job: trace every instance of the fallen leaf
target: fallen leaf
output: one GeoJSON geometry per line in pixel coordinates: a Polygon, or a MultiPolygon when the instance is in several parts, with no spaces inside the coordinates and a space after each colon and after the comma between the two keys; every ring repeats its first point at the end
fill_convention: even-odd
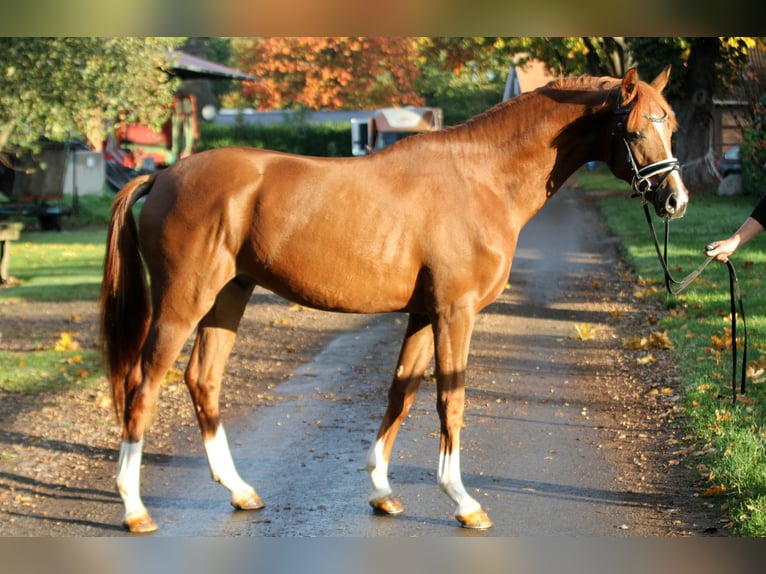
{"type": "Polygon", "coordinates": [[[101,394],[97,399],[96,403],[99,408],[106,410],[112,410],[113,406],[112,400],[108,394],[101,394]]]}
{"type": "Polygon", "coordinates": [[[649,337],[648,343],[650,348],[671,349],[674,347],[666,332],[653,332],[649,337]]]}
{"type": "Polygon", "coordinates": [[[166,383],[181,382],[184,377],[184,371],[183,371],[174,367],[169,369],[167,373],[164,378],[163,382],[166,383]]]}
{"type": "Polygon", "coordinates": [[[54,346],[54,350],[60,352],[78,350],[80,349],[80,345],[74,338],[72,332],[62,332],[59,339],[54,346]]]}
{"type": "Polygon", "coordinates": [[[702,495],[704,497],[713,497],[723,495],[726,491],[726,487],[723,485],[716,485],[707,489],[702,495]]]}
{"type": "Polygon", "coordinates": [[[717,409],[715,411],[715,416],[717,421],[727,421],[732,419],[733,415],[731,411],[724,411],[717,409]]]}
{"type": "Polygon", "coordinates": [[[762,367],[757,364],[750,364],[747,368],[747,376],[751,383],[758,383],[763,381],[766,370],[762,367]]]}
{"type": "Polygon", "coordinates": [[[726,328],[723,335],[716,333],[711,336],[711,347],[714,349],[722,349],[730,347],[732,342],[731,335],[731,328],[726,328]]]}
{"type": "Polygon", "coordinates": [[[596,335],[594,327],[589,323],[584,323],[579,325],[575,325],[576,336],[574,337],[580,340],[586,340],[593,339],[596,335]]]}
{"type": "Polygon", "coordinates": [[[622,343],[625,348],[636,350],[653,349],[673,349],[672,342],[671,342],[666,332],[660,332],[658,331],[644,337],[638,337],[626,338],[622,340],[622,343]]]}
{"type": "Polygon", "coordinates": [[[629,349],[638,350],[646,348],[648,342],[646,338],[638,337],[634,337],[630,338],[624,338],[622,341],[623,347],[629,349]]]}

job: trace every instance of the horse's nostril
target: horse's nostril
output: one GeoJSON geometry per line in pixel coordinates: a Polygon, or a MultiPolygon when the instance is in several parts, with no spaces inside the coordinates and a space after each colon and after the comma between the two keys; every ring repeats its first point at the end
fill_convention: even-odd
{"type": "Polygon", "coordinates": [[[665,213],[669,216],[674,218],[678,218],[683,216],[686,210],[686,202],[683,196],[676,192],[672,192],[667,197],[664,204],[665,213]]]}
{"type": "Polygon", "coordinates": [[[666,210],[671,214],[675,213],[678,207],[676,199],[675,194],[671,194],[668,198],[666,202],[666,210]]]}

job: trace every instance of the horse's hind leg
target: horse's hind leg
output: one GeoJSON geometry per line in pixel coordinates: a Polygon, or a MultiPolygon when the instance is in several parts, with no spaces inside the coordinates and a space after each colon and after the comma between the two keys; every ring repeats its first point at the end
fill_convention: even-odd
{"type": "Polygon", "coordinates": [[[388,466],[393,446],[400,427],[410,409],[421,381],[433,355],[433,335],[428,318],[422,315],[410,315],[409,321],[400,354],[397,369],[389,391],[387,408],[375,441],[367,455],[366,468],[369,473],[372,484],[372,493],[368,502],[376,512],[388,514],[397,514],[403,511],[403,506],[393,495],[388,479],[388,466]]]}
{"type": "Polygon", "coordinates": [[[231,505],[238,509],[252,510],[262,508],[264,504],[253,488],[241,479],[235,467],[224,428],[220,420],[219,399],[224,367],[234,343],[238,326],[253,289],[254,284],[236,279],[229,282],[219,294],[214,305],[200,323],[194,346],[185,377],[195,408],[213,480],[220,483],[231,492],[231,505]]]}
{"type": "Polygon", "coordinates": [[[126,385],[123,433],[117,469],[116,485],[124,504],[125,511],[123,525],[130,531],[136,533],[146,533],[155,531],[157,527],[143,503],[140,494],[140,473],[144,434],[157,401],[160,383],[180,352],[193,327],[193,323],[188,324],[159,317],[153,320],[139,358],[127,375],[126,385]]]}

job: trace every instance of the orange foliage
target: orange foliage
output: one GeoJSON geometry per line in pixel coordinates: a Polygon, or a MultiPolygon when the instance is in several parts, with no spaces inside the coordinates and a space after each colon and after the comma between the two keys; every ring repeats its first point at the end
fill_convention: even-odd
{"type": "Polygon", "coordinates": [[[395,105],[424,105],[424,99],[416,93],[414,85],[418,74],[416,40],[407,38],[377,37],[270,37],[241,40],[236,46],[237,58],[236,67],[261,78],[261,82],[244,82],[242,90],[244,99],[258,109],[306,108],[320,110],[371,108],[395,105]]]}

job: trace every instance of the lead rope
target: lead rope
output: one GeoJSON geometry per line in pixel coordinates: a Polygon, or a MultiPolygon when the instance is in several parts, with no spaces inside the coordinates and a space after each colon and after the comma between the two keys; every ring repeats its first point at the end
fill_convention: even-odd
{"type": "MultiPolygon", "coordinates": [[[[743,330],[743,341],[741,371],[741,386],[740,391],[744,396],[746,389],[747,340],[747,328],[741,292],[738,279],[732,261],[726,260],[729,274],[731,315],[732,381],[732,404],[736,404],[737,392],[737,311],[741,318],[743,330]]],[[[644,211],[652,236],[657,254],[663,269],[667,291],[674,296],[681,293],[707,266],[714,258],[709,256],[692,272],[680,281],[674,279],[668,267],[669,220],[665,219],[664,251],[661,252],[657,236],[649,210],[648,203],[643,202],[644,211]]]]}

